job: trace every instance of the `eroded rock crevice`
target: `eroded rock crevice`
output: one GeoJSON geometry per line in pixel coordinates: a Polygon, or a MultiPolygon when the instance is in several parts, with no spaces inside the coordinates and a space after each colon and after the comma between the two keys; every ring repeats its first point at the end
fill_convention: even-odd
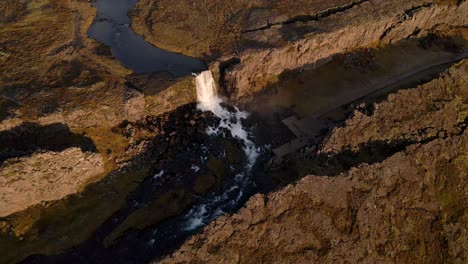
{"type": "MultiPolygon", "coordinates": [[[[399,15],[399,21],[394,24],[393,24],[386,29],[384,31],[380,37],[380,41],[383,41],[388,34],[399,25],[403,23],[407,20],[413,18],[414,14],[420,11],[421,9],[426,8],[433,6],[433,3],[426,3],[421,5],[413,7],[404,11],[403,14],[399,15]]],[[[422,29],[417,28],[411,33],[417,35],[421,30],[422,29]]]]}
{"type": "Polygon", "coordinates": [[[290,18],[284,21],[277,22],[273,23],[268,22],[265,26],[257,28],[242,30],[241,33],[249,33],[266,30],[279,25],[287,25],[302,22],[302,23],[312,21],[319,21],[319,20],[339,13],[344,12],[366,2],[368,2],[371,0],[361,0],[355,1],[350,3],[346,5],[333,7],[323,11],[310,15],[303,15],[295,17],[290,18]]]}

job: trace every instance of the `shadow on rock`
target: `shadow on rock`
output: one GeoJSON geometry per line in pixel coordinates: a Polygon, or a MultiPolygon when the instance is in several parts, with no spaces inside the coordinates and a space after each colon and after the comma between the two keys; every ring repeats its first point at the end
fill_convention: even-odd
{"type": "Polygon", "coordinates": [[[90,138],[80,134],[73,133],[66,124],[58,123],[43,126],[36,123],[24,123],[7,131],[0,131],[0,166],[6,159],[15,158],[32,155],[33,153],[43,151],[62,151],[68,148],[74,147],[78,147],[85,152],[97,152],[96,146],[90,138]]]}
{"type": "MultiPolygon", "coordinates": [[[[158,116],[149,116],[136,122],[123,121],[113,132],[123,134],[131,142],[127,152],[134,157],[127,165],[117,171],[112,172],[102,181],[87,187],[80,197],[73,198],[73,204],[67,205],[72,209],[90,201],[94,201],[93,208],[105,208],[109,215],[100,223],[92,221],[95,226],[92,234],[86,241],[62,254],[53,256],[37,255],[31,256],[22,263],[146,263],[173,250],[188,236],[194,232],[185,232],[185,219],[181,219],[187,214],[192,206],[206,203],[207,195],[222,194],[239,173],[245,169],[246,156],[242,149],[241,141],[232,137],[227,129],[222,136],[213,136],[206,133],[207,126],[217,126],[220,120],[208,112],[202,112],[197,109],[195,104],[180,106],[177,110],[158,116]]],[[[88,222],[94,209],[88,212],[88,222]]],[[[88,232],[91,227],[87,224],[88,232]]]]}

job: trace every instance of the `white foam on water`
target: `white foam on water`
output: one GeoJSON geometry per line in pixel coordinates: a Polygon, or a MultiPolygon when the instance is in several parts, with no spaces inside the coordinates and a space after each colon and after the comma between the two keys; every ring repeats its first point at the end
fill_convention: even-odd
{"type": "Polygon", "coordinates": [[[191,168],[193,172],[194,170],[195,174],[197,172],[200,170],[200,167],[194,164],[192,164],[191,168]]]}
{"type": "Polygon", "coordinates": [[[198,106],[200,110],[207,111],[211,111],[216,114],[215,112],[220,112],[216,108],[220,108],[220,104],[222,101],[218,94],[215,82],[213,77],[211,71],[208,70],[203,72],[196,76],[196,86],[197,98],[199,103],[198,106]]]}
{"type": "Polygon", "coordinates": [[[243,191],[250,183],[248,176],[260,153],[260,148],[257,148],[253,142],[249,138],[249,132],[244,129],[241,120],[248,118],[248,112],[240,111],[236,106],[233,111],[229,111],[221,106],[223,100],[218,96],[216,84],[211,71],[205,71],[196,76],[196,84],[198,104],[198,108],[203,111],[211,111],[215,115],[221,119],[220,123],[218,127],[208,127],[206,133],[209,135],[221,135],[220,127],[229,130],[232,136],[242,141],[243,149],[247,157],[247,161],[244,172],[237,174],[234,178],[234,184],[222,194],[208,197],[205,202],[192,208],[184,217],[185,221],[184,230],[189,231],[195,230],[224,213],[223,208],[227,205],[234,206],[242,199],[244,193],[243,191]]]}
{"type": "Polygon", "coordinates": [[[206,218],[207,209],[207,205],[203,203],[203,205],[196,207],[192,208],[187,215],[189,220],[185,227],[186,232],[187,231],[191,231],[196,229],[204,225],[204,221],[206,218]]]}
{"type": "Polygon", "coordinates": [[[165,170],[161,170],[161,172],[158,172],[160,173],[154,175],[153,178],[156,179],[157,179],[163,176],[165,172],[163,171],[165,170]]]}

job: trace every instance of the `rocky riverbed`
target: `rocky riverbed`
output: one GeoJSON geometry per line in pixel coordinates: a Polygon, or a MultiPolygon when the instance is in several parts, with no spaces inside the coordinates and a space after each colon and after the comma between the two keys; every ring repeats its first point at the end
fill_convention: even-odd
{"type": "MultiPolygon", "coordinates": [[[[243,140],[227,127],[216,134],[209,133],[221,123],[234,123],[198,109],[194,76],[181,74],[177,70],[166,72],[142,72],[119,60],[115,49],[88,36],[90,28],[109,19],[101,14],[92,0],[5,0],[0,7],[0,252],[0,263],[218,263],[387,262],[465,263],[468,257],[466,159],[467,92],[468,2],[446,0],[280,1],[192,1],[140,0],[125,18],[131,28],[145,47],[181,53],[197,65],[207,65],[213,73],[226,112],[236,113],[236,106],[251,113],[238,126],[250,133],[250,140],[263,149],[246,184],[234,193],[243,193],[242,199],[227,197],[224,201],[235,200],[240,202],[223,208],[220,218],[205,217],[211,208],[202,206],[221,194],[232,191],[232,184],[248,163],[243,140]],[[281,158],[273,157],[285,145],[287,150],[281,158]]],[[[145,69],[155,66],[145,59],[145,69]]]]}

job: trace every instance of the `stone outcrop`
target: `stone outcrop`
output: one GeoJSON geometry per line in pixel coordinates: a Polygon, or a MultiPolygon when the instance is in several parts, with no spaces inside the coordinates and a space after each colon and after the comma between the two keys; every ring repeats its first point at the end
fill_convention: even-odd
{"type": "Polygon", "coordinates": [[[0,178],[0,201],[3,205],[0,210],[0,217],[4,217],[25,209],[31,206],[45,202],[57,200],[61,199],[70,194],[78,192],[85,186],[94,180],[95,177],[104,172],[102,160],[99,154],[89,153],[83,153],[79,148],[70,148],[60,152],[48,152],[35,154],[30,157],[25,157],[15,160],[11,160],[0,169],[0,173],[3,177],[0,178]]]}

